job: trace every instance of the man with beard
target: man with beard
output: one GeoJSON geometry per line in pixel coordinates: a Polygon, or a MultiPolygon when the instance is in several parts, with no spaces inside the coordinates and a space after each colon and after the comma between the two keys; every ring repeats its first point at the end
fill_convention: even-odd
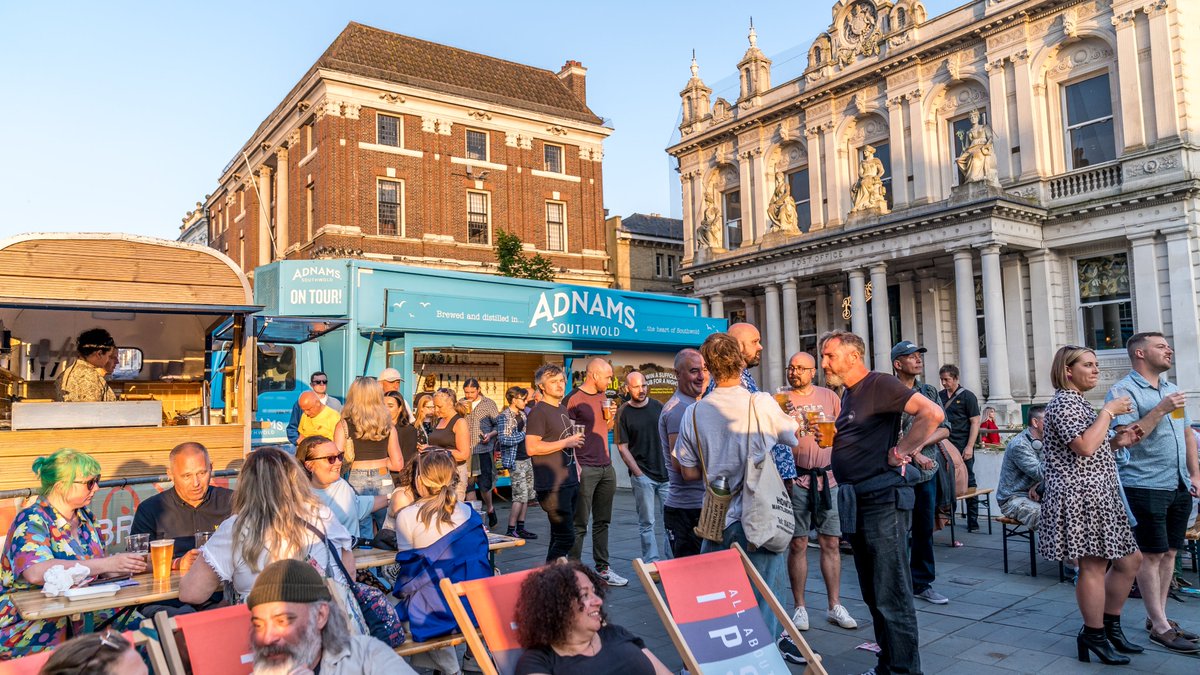
{"type": "Polygon", "coordinates": [[[656,524],[662,520],[663,503],[669,488],[668,478],[658,435],[658,423],[663,406],[660,402],[649,397],[649,387],[643,374],[635,370],[626,375],[625,382],[631,399],[618,410],[614,431],[618,450],[628,470],[638,516],[642,558],[646,562],[657,562],[660,558],[655,532],[656,524]]]}
{"type": "Polygon", "coordinates": [[[686,347],[675,356],[674,365],[678,389],[663,407],[658,424],[658,433],[668,477],[669,488],[663,503],[663,521],[673,558],[678,558],[699,554],[703,540],[695,534],[703,503],[705,488],[704,481],[686,481],[682,476],[678,460],[672,455],[685,410],[699,399],[707,386],[709,374],[702,356],[698,350],[686,347]]]}
{"type": "Polygon", "coordinates": [[[257,675],[313,675],[386,674],[415,675],[415,671],[386,644],[370,636],[350,635],[346,612],[334,601],[322,577],[309,563],[287,558],[268,565],[259,575],[247,600],[251,615],[251,642],[253,649],[253,672],[257,675]]]}

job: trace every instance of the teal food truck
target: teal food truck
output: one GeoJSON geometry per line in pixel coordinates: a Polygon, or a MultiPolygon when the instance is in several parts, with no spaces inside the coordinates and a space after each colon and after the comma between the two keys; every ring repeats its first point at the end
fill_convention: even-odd
{"type": "Polygon", "coordinates": [[[614,389],[623,375],[636,368],[646,374],[654,396],[664,399],[674,393],[673,358],[678,349],[698,346],[709,334],[726,329],[726,320],[702,317],[697,299],[427,269],[353,259],[278,261],[255,270],[255,301],[266,308],[253,326],[259,347],[256,378],[258,390],[254,439],[257,444],[286,442],[285,430],[294,401],[308,386],[309,375],[318,370],[329,374],[329,392],[341,398],[355,376],[379,374],[386,367],[396,368],[404,378],[402,390],[409,402],[419,392],[445,386],[460,392],[466,378],[478,378],[483,394],[503,405],[504,392],[512,385],[529,386],[534,370],[544,362],[557,362],[576,375],[592,355],[604,355],[614,366],[614,389]]]}

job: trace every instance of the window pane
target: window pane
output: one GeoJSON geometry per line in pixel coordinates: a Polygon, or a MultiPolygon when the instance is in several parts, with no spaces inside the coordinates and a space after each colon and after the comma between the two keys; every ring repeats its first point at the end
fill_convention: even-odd
{"type": "Polygon", "coordinates": [[[295,389],[295,374],[296,366],[295,351],[293,347],[269,346],[259,344],[258,348],[257,363],[257,391],[261,393],[265,391],[291,391],[295,389]]]}
{"type": "Polygon", "coordinates": [[[1115,140],[1113,130],[1113,122],[1111,118],[1104,121],[1090,124],[1071,130],[1071,163],[1073,168],[1079,168],[1110,161],[1116,159],[1115,140]]]}
{"type": "Polygon", "coordinates": [[[482,161],[487,161],[488,157],[487,138],[487,134],[483,132],[471,130],[467,130],[466,135],[466,154],[467,158],[482,161]]]}
{"type": "Polygon", "coordinates": [[[565,229],[564,224],[565,218],[564,205],[559,203],[546,203],[546,209],[547,231],[547,249],[554,251],[565,251],[565,229]]]}
{"type": "Polygon", "coordinates": [[[388,115],[377,115],[377,144],[400,147],[399,126],[399,119],[388,115]]]}
{"type": "Polygon", "coordinates": [[[1128,273],[1127,253],[1119,253],[1111,255],[1077,260],[1078,281],[1080,292],[1080,304],[1088,304],[1109,301],[1130,299],[1130,283],[1128,273]]]}
{"type": "Polygon", "coordinates": [[[1112,104],[1108,76],[1104,74],[1066,87],[1067,126],[1075,126],[1093,120],[1112,116],[1112,104]]]}
{"type": "Polygon", "coordinates": [[[468,192],[468,242],[475,244],[489,244],[488,219],[488,202],[486,193],[468,192]]]}
{"type": "MultiPolygon", "coordinates": [[[[968,116],[951,122],[951,131],[953,150],[953,158],[957,159],[964,151],[968,143],[967,134],[972,125],[968,116]]],[[[959,186],[965,184],[965,175],[961,168],[955,163],[959,186]]]]}
{"type": "Polygon", "coordinates": [[[549,172],[558,173],[562,173],[562,147],[551,145],[545,145],[544,150],[545,170],[549,172]]]}
{"type": "Polygon", "coordinates": [[[112,373],[112,379],[116,380],[135,379],[140,373],[143,367],[143,352],[137,348],[119,347],[117,350],[118,361],[112,373]]]}
{"type": "Polygon", "coordinates": [[[803,232],[807,233],[811,227],[811,212],[809,170],[805,168],[788,174],[789,188],[796,207],[799,229],[803,232]]]}
{"type": "MultiPolygon", "coordinates": [[[[892,170],[890,156],[890,147],[888,143],[882,143],[872,144],[875,149],[875,157],[879,159],[883,166],[884,171],[880,181],[884,184],[887,205],[890,209],[893,205],[892,182],[892,170]]],[[[860,150],[860,159],[864,155],[860,150]]]]}
{"type": "Polygon", "coordinates": [[[742,240],[741,217],[740,190],[734,190],[724,194],[724,204],[726,239],[726,249],[734,249],[740,247],[742,240]]]}
{"type": "Polygon", "coordinates": [[[1082,309],[1082,317],[1085,346],[1094,349],[1122,349],[1133,333],[1132,302],[1127,301],[1090,306],[1082,309]]]}
{"type": "Polygon", "coordinates": [[[398,232],[400,217],[400,210],[401,192],[399,183],[390,181],[380,181],[378,185],[378,226],[379,234],[395,236],[398,232]]]}

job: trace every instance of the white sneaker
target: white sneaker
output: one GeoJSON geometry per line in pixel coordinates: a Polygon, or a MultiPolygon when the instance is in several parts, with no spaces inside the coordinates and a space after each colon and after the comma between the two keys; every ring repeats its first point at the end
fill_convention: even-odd
{"type": "Polygon", "coordinates": [[[851,616],[846,608],[840,604],[827,611],[827,622],[835,624],[844,629],[856,629],[858,625],[855,619],[851,616]]]}
{"type": "Polygon", "coordinates": [[[628,583],[628,579],[622,577],[610,568],[598,573],[598,574],[602,580],[604,580],[607,585],[619,587],[620,586],[626,586],[628,583]]]}
{"type": "Polygon", "coordinates": [[[809,631],[810,624],[806,608],[803,605],[795,608],[792,618],[793,622],[799,631],[809,631]]]}

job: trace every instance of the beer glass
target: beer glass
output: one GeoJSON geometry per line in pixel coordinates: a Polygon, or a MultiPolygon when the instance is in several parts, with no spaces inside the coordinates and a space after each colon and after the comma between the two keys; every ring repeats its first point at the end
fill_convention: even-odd
{"type": "Polygon", "coordinates": [[[151,561],[154,580],[159,581],[165,580],[170,578],[173,555],[174,543],[174,539],[162,539],[160,540],[154,540],[150,542],[151,561]]]}
{"type": "Polygon", "coordinates": [[[827,418],[823,413],[818,419],[817,426],[821,434],[818,444],[820,448],[831,448],[836,432],[835,421],[827,418]]]}
{"type": "Polygon", "coordinates": [[[126,552],[146,555],[150,553],[150,534],[129,534],[126,539],[127,543],[126,552]]]}
{"type": "Polygon", "coordinates": [[[790,413],[790,405],[789,394],[793,389],[789,386],[782,386],[777,388],[774,397],[776,402],[784,413],[790,413]]]}

